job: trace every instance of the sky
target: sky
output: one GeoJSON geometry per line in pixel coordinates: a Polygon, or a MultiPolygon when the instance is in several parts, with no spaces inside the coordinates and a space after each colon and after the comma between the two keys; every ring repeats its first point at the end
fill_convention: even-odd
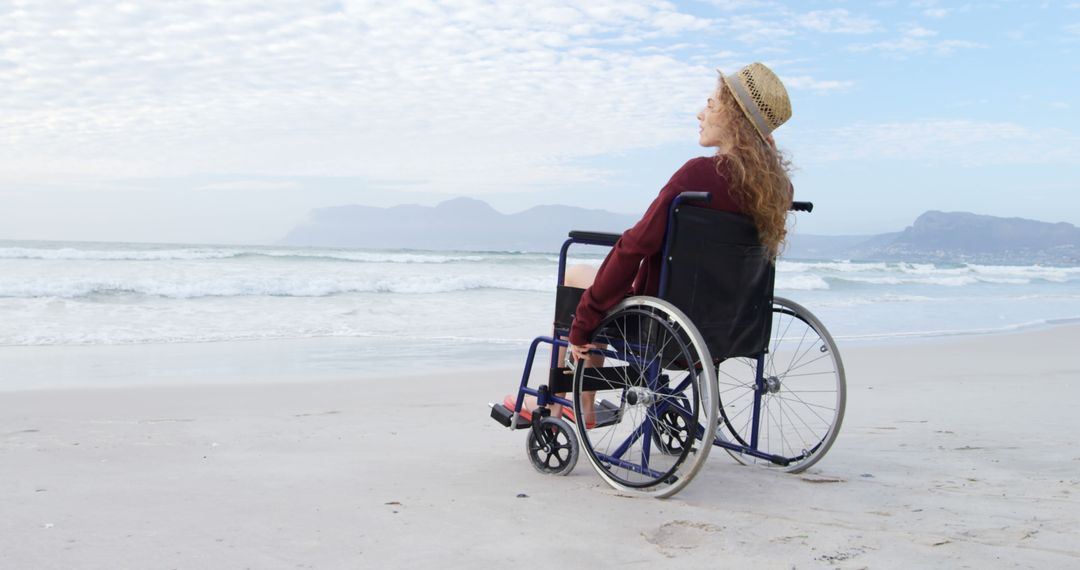
{"type": "Polygon", "coordinates": [[[963,211],[1080,224],[1080,2],[975,1],[785,2],[745,0],[433,1],[196,0],[185,2],[0,0],[0,239],[273,244],[316,208],[343,205],[434,204],[460,195],[481,199],[507,214],[545,203],[641,214],[679,165],[710,150],[698,147],[696,114],[716,84],[717,75],[758,60],[772,67],[788,87],[794,115],[774,136],[793,161],[796,197],[816,202],[815,213],[798,215],[796,233],[863,234],[901,230],[926,210],[963,211]]]}

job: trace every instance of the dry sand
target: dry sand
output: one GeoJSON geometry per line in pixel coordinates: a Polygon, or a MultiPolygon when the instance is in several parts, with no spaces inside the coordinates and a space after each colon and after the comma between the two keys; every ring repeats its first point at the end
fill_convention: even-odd
{"type": "Polygon", "coordinates": [[[739,466],[718,448],[690,486],[671,500],[624,498],[602,483],[584,459],[569,477],[542,476],[532,469],[524,454],[524,432],[509,432],[487,417],[487,404],[513,389],[519,370],[453,372],[416,378],[285,384],[0,392],[0,568],[334,568],[553,564],[565,568],[625,566],[756,568],[1080,568],[1080,451],[1075,434],[1080,426],[1080,327],[1071,326],[1009,335],[942,339],[898,346],[843,347],[849,385],[847,416],[841,436],[827,457],[805,475],[788,475],[739,466]]]}

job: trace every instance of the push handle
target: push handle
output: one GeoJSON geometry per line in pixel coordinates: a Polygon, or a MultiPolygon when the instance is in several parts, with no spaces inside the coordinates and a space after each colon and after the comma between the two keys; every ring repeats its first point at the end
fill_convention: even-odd
{"type": "Polygon", "coordinates": [[[677,197],[677,201],[683,202],[700,201],[709,202],[711,199],[711,194],[708,192],[682,192],[677,197]]]}
{"type": "Polygon", "coordinates": [[[614,246],[621,236],[620,233],[597,232],[591,231],[579,231],[575,230],[569,232],[569,237],[573,242],[592,245],[610,246],[614,246]]]}
{"type": "MultiPolygon", "coordinates": [[[[618,233],[587,231],[576,231],[569,231],[569,237],[578,243],[613,246],[622,235],[618,233]]],[[[702,201],[709,201],[711,198],[711,194],[707,192],[683,192],[676,197],[679,202],[702,201]]],[[[804,201],[793,201],[790,208],[793,211],[812,212],[814,205],[812,202],[804,201]]]]}

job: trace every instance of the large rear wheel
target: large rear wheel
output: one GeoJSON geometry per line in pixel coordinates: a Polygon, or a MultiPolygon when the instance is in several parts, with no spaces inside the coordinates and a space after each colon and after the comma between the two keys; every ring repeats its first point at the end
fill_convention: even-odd
{"type": "Polygon", "coordinates": [[[729,449],[729,453],[740,463],[799,473],[820,460],[833,444],[841,427],[846,400],[846,382],[843,364],[834,341],[820,321],[804,307],[787,299],[776,297],[773,302],[771,335],[761,377],[757,377],[758,360],[753,358],[733,358],[720,363],[718,370],[720,416],[717,440],[755,448],[759,451],[784,458],[784,465],[729,449]],[[757,416],[755,443],[754,403],[758,396],[760,400],[757,416]]]}
{"type": "Polygon", "coordinates": [[[587,430],[585,414],[576,414],[575,421],[584,454],[602,478],[613,487],[627,493],[659,497],[669,497],[687,485],[702,466],[712,446],[712,434],[716,433],[719,406],[717,398],[715,368],[700,333],[681,311],[666,301],[650,297],[634,297],[624,301],[610,312],[594,333],[590,342],[598,346],[605,357],[603,367],[590,368],[579,362],[575,371],[573,398],[576,411],[583,409],[582,392],[595,391],[597,401],[604,400],[618,404],[617,421],[587,430]]]}

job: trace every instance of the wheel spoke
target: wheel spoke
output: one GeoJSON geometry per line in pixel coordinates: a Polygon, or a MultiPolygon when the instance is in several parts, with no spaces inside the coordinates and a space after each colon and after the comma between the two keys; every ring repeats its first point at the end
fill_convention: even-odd
{"type": "MultiPolygon", "coordinates": [[[[789,375],[791,371],[796,370],[810,364],[831,356],[830,352],[826,352],[806,362],[800,363],[796,363],[799,365],[788,368],[787,373],[784,375],[789,375]]],[[[804,355],[809,352],[809,350],[813,348],[813,345],[807,349],[807,351],[804,355]]]]}
{"type": "Polygon", "coordinates": [[[809,447],[806,439],[795,423],[791,420],[791,415],[793,415],[808,429],[812,432],[815,431],[809,426],[808,426],[798,413],[794,411],[790,405],[785,409],[785,407],[782,400],[780,402],[779,409],[781,416],[788,418],[788,424],[799,439],[802,444],[803,448],[809,447]]]}
{"type": "Polygon", "coordinates": [[[784,299],[776,298],[773,307],[770,349],[765,356],[763,372],[767,388],[762,394],[757,427],[753,425],[753,399],[759,387],[755,359],[744,357],[726,360],[718,367],[720,407],[722,429],[717,430],[718,441],[729,440],[746,446],[754,431],[758,431],[757,450],[786,457],[790,465],[782,466],[727,450],[740,462],[789,471],[799,471],[815,463],[830,447],[842,420],[845,395],[843,367],[832,339],[813,315],[798,305],[784,299]]]}
{"type": "MultiPolygon", "coordinates": [[[[793,401],[797,401],[803,405],[812,408],[819,408],[833,412],[836,410],[835,408],[816,403],[806,402],[800,398],[793,392],[788,392],[794,397],[793,401]]],[[[783,396],[778,395],[775,396],[782,399],[788,399],[783,396]]],[[[822,421],[825,422],[824,418],[822,421]]]]}
{"type": "MultiPolygon", "coordinates": [[[[711,366],[697,369],[704,360],[704,345],[695,329],[690,335],[683,321],[660,301],[632,299],[616,309],[598,328],[609,331],[611,346],[623,345],[615,353],[628,362],[624,370],[610,373],[625,381],[623,386],[614,386],[596,393],[597,399],[613,401],[619,405],[616,422],[587,430],[581,429],[581,418],[578,424],[588,458],[607,481],[618,488],[665,496],[682,487],[700,466],[711,446],[697,444],[697,437],[703,434],[697,426],[703,421],[712,430],[717,412],[715,369],[711,366]],[[622,341],[610,337],[616,334],[622,335],[622,341]]],[[[595,376],[582,367],[575,385],[574,404],[580,405],[583,379],[595,376]]]]}

